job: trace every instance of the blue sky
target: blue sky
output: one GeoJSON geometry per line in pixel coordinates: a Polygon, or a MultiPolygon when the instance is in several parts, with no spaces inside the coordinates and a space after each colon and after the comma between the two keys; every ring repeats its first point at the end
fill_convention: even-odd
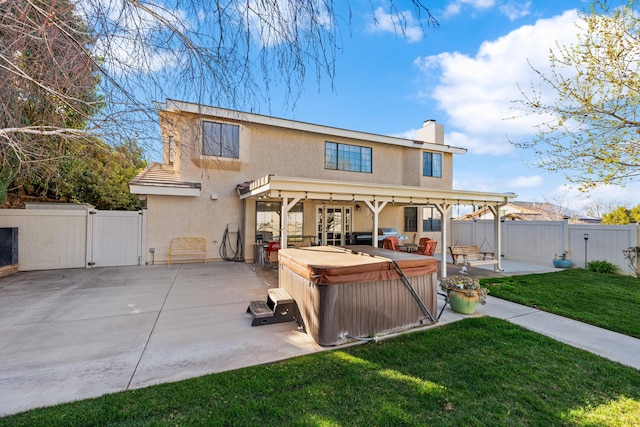
{"type": "Polygon", "coordinates": [[[353,16],[350,36],[346,34],[338,57],[334,92],[326,79],[320,86],[311,78],[294,110],[280,110],[277,93],[270,105],[257,106],[255,112],[348,129],[412,138],[415,130],[427,119],[434,119],[445,125],[445,143],[469,149],[466,155],[454,156],[454,188],[479,191],[516,192],[522,201],[548,201],[578,210],[593,202],[635,205],[640,203],[640,184],[602,188],[585,195],[567,185],[563,174],[552,174],[526,164],[533,160],[531,153],[513,147],[508,140],[525,140],[532,132],[532,119],[508,119],[516,114],[513,101],[520,98],[518,83],[526,89],[535,78],[527,60],[542,71],[548,69],[548,52],[557,42],[570,43],[576,35],[577,11],[587,9],[590,3],[580,0],[549,1],[477,0],[437,0],[425,2],[441,24],[437,29],[428,28],[425,35],[417,30],[417,17],[407,15],[409,26],[406,37],[393,31],[392,18],[366,0],[351,1],[353,16]],[[376,12],[379,25],[374,27],[372,12],[376,12]]]}

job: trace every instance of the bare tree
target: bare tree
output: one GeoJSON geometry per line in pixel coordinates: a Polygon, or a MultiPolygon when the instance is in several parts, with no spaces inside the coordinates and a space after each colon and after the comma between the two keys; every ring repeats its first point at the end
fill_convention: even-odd
{"type": "Polygon", "coordinates": [[[93,61],[87,54],[93,40],[83,21],[73,14],[73,5],[66,0],[30,3],[14,0],[0,2],[0,123],[0,201],[4,200],[3,194],[7,186],[20,170],[46,170],[45,166],[52,166],[66,152],[70,141],[83,139],[85,125],[102,104],[96,90],[99,81],[93,61]]]}
{"type": "Polygon", "coordinates": [[[591,200],[583,209],[586,214],[590,216],[598,218],[602,218],[606,214],[614,210],[617,206],[622,206],[626,207],[631,206],[631,202],[627,201],[611,201],[595,200],[591,200]]]}
{"type": "MultiPolygon", "coordinates": [[[[135,137],[144,145],[157,140],[157,116],[151,101],[171,98],[253,111],[257,101],[269,100],[270,90],[274,85],[286,88],[285,108],[293,108],[309,75],[319,81],[326,77],[332,83],[336,72],[336,56],[340,49],[343,32],[351,27],[350,3],[324,0],[0,0],[0,106],[3,111],[0,124],[0,191],[22,167],[67,155],[55,148],[80,142],[86,143],[96,137],[111,142],[135,137]],[[29,103],[27,93],[37,93],[49,103],[44,110],[53,113],[31,122],[13,108],[12,104],[29,103]],[[26,67],[24,61],[35,47],[37,52],[26,67]],[[65,117],[74,117],[72,122],[65,121],[65,117]],[[61,120],[52,120],[56,112],[61,120]]],[[[407,8],[417,15],[424,26],[438,25],[421,0],[406,0],[407,8]]],[[[387,11],[397,17],[398,32],[403,34],[406,23],[401,1],[390,0],[387,11]]]]}

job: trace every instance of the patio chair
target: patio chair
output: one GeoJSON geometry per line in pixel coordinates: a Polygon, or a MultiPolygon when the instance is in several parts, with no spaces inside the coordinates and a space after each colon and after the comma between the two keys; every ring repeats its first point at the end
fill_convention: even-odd
{"type": "Polygon", "coordinates": [[[406,251],[399,245],[399,240],[397,236],[389,236],[382,240],[384,250],[385,249],[387,249],[397,251],[406,251]]]}
{"type": "Polygon", "coordinates": [[[426,237],[424,237],[419,240],[418,250],[412,253],[428,256],[433,256],[435,252],[437,244],[437,241],[426,237]]]}

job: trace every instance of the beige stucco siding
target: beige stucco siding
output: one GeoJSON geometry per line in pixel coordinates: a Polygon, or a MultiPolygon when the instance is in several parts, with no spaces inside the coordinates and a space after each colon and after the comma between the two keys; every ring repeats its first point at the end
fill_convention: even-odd
{"type": "MultiPolygon", "coordinates": [[[[271,174],[308,178],[398,185],[421,186],[442,189],[451,188],[452,179],[451,170],[451,154],[443,153],[443,178],[422,177],[422,159],[421,150],[385,144],[376,144],[331,136],[272,127],[254,123],[234,122],[240,125],[240,147],[239,159],[214,158],[201,155],[201,137],[202,119],[193,115],[180,116],[172,114],[172,123],[177,124],[174,139],[177,149],[182,153],[174,156],[180,162],[173,167],[179,170],[184,180],[198,180],[207,174],[216,176],[233,174],[237,178],[234,184],[271,174]],[[325,148],[326,141],[372,148],[372,173],[329,170],[324,168],[325,148]]],[[[222,122],[235,123],[227,120],[217,120],[222,122]]]]}
{"type": "MultiPolygon", "coordinates": [[[[207,239],[208,259],[220,259],[219,251],[227,224],[238,224],[245,247],[243,256],[247,260],[252,260],[255,240],[255,200],[240,201],[236,189],[237,184],[258,179],[269,174],[326,180],[426,187],[436,189],[450,189],[452,184],[452,154],[443,152],[443,178],[422,177],[422,149],[370,142],[283,128],[250,122],[223,120],[191,114],[162,111],[160,117],[164,143],[163,162],[173,161],[173,167],[183,181],[202,182],[201,194],[197,197],[147,196],[148,220],[148,248],[155,247],[155,262],[166,262],[169,243],[172,237],[198,236],[207,239]],[[232,159],[201,156],[202,121],[206,120],[239,124],[239,159],[232,159]],[[324,169],[325,141],[372,147],[372,173],[365,173],[324,169]],[[168,142],[172,138],[174,146],[173,157],[168,154],[168,142]]],[[[423,233],[404,233],[404,206],[390,204],[382,210],[379,219],[379,227],[394,227],[416,242],[423,233]]],[[[364,203],[360,203],[360,211],[353,210],[353,231],[371,231],[373,224],[373,215],[364,203]]],[[[316,235],[316,209],[324,203],[309,200],[304,202],[304,234],[316,235]]],[[[333,205],[356,207],[354,203],[340,202],[333,205]]],[[[236,242],[234,233],[231,244],[234,248],[236,242]]],[[[147,253],[147,262],[152,259],[147,253]]]]}
{"type": "MultiPolygon", "coordinates": [[[[174,237],[204,237],[207,242],[207,258],[212,259],[220,259],[219,250],[225,228],[228,223],[235,223],[240,226],[241,203],[236,196],[235,201],[229,198],[219,204],[220,200],[212,200],[204,196],[197,198],[191,197],[147,196],[147,227],[148,231],[147,238],[149,248],[155,248],[155,262],[166,262],[169,244],[170,240],[174,237]]],[[[147,253],[147,262],[151,261],[151,255],[147,253]]]]}

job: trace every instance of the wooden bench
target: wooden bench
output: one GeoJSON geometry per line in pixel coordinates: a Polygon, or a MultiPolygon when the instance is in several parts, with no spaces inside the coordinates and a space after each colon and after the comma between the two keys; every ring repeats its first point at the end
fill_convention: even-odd
{"type": "Polygon", "coordinates": [[[201,257],[206,265],[206,239],[201,237],[178,237],[171,239],[168,252],[168,266],[170,266],[172,262],[172,258],[175,256],[197,255],[199,259],[201,257]]]}
{"type": "Polygon", "coordinates": [[[452,258],[454,264],[458,264],[458,259],[462,257],[463,262],[470,266],[487,265],[494,265],[494,269],[497,269],[498,261],[495,256],[495,252],[485,251],[481,251],[476,245],[470,245],[466,246],[450,246],[449,248],[452,258]],[[487,259],[488,255],[492,258],[487,259]]]}

